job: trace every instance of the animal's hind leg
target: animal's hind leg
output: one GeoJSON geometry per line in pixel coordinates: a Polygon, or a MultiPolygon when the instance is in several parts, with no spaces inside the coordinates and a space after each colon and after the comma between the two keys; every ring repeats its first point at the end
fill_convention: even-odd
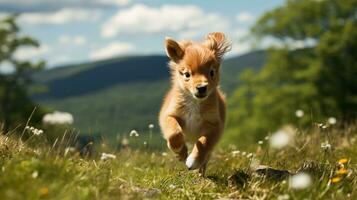
{"type": "Polygon", "coordinates": [[[189,170],[200,169],[201,169],[202,166],[202,170],[203,172],[205,168],[204,166],[207,162],[210,152],[212,149],[213,145],[210,141],[209,143],[208,140],[207,136],[201,136],[194,146],[191,153],[190,154],[187,158],[186,162],[186,166],[187,166],[189,170]]]}
{"type": "Polygon", "coordinates": [[[201,171],[204,172],[205,168],[204,166],[207,162],[210,156],[211,152],[213,148],[217,142],[220,135],[220,128],[218,124],[217,126],[211,125],[206,125],[204,130],[202,131],[207,134],[205,134],[201,136],[195,144],[193,149],[189,156],[187,157],[186,164],[189,170],[200,169],[202,165],[203,166],[201,171]]]}
{"type": "Polygon", "coordinates": [[[200,166],[199,170],[199,174],[201,177],[205,177],[205,175],[207,164],[207,160],[205,163],[200,166]]]}

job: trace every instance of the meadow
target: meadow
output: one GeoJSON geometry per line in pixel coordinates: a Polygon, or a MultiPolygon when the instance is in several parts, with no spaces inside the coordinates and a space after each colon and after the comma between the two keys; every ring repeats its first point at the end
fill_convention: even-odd
{"type": "MultiPolygon", "coordinates": [[[[96,26],[91,23],[82,28],[71,22],[86,25],[83,21],[73,20],[82,14],[76,10],[81,4],[55,11],[55,6],[48,4],[52,13],[36,13],[30,10],[20,15],[5,10],[0,15],[0,199],[69,199],[243,199],[266,199],[289,200],[312,199],[357,199],[357,147],[357,56],[357,0],[287,0],[282,4],[263,9],[263,4],[251,7],[262,9],[260,16],[247,17],[247,13],[235,10],[233,6],[215,1],[217,8],[204,8],[203,3],[183,6],[164,3],[160,6],[142,4],[123,7],[123,14],[141,7],[131,20],[122,19],[130,28],[155,23],[160,27],[160,21],[152,18],[163,11],[164,26],[156,33],[143,29],[120,33],[132,42],[127,44],[113,40],[96,39],[86,28],[90,27],[100,36],[99,28],[121,15],[116,14],[96,26]],[[196,171],[188,171],[184,163],[180,163],[167,148],[157,125],[157,115],[164,95],[170,86],[168,60],[161,45],[164,38],[170,35],[178,39],[186,32],[200,34],[212,32],[205,27],[224,32],[232,37],[233,50],[237,47],[243,49],[250,46],[245,54],[234,52],[222,62],[221,85],[227,100],[227,118],[224,136],[213,152],[205,177],[200,177],[196,171]],[[167,19],[176,20],[176,16],[168,17],[170,6],[177,13],[178,8],[199,13],[182,17],[181,23],[168,23],[167,19]],[[114,48],[114,53],[98,60],[92,58],[93,53],[106,52],[114,48]],[[71,59],[84,50],[90,50],[81,64],[71,59]],[[82,50],[70,45],[72,38],[82,38],[82,50]],[[83,37],[66,35],[74,27],[83,31],[83,37]],[[65,66],[52,64],[61,56],[68,62],[65,66]],[[36,48],[46,56],[42,58],[33,56],[34,51],[26,48],[36,48]],[[239,15],[251,20],[243,29],[239,15]],[[63,16],[70,29],[55,29],[66,27],[57,20],[63,16]],[[213,28],[214,24],[227,24],[227,28],[213,28]],[[173,25],[182,24],[181,30],[172,31],[173,25]],[[203,27],[190,26],[191,16],[194,23],[203,27]],[[153,43],[156,48],[149,49],[147,44],[153,43]],[[219,11],[220,5],[222,14],[207,11],[219,11]],[[67,42],[61,44],[64,35],[67,42]],[[130,51],[122,50],[126,45],[130,51]],[[236,15],[236,19],[226,20],[236,15]],[[34,20],[34,24],[24,22],[34,20]],[[138,47],[146,52],[137,51],[138,47]]],[[[17,8],[46,8],[46,0],[34,5],[32,1],[17,8]]]]}
{"type": "Polygon", "coordinates": [[[238,146],[230,145],[217,147],[209,164],[206,177],[199,177],[197,172],[187,170],[184,164],[177,161],[172,153],[165,150],[149,150],[145,147],[132,146],[131,142],[145,141],[138,135],[128,135],[126,144],[116,151],[106,145],[105,141],[100,144],[93,155],[89,157],[84,157],[74,148],[69,146],[65,139],[60,138],[52,144],[46,142],[45,132],[29,127],[23,131],[22,140],[13,133],[0,136],[0,161],[1,165],[0,176],[0,199],[7,199],[280,199],[357,199],[356,157],[357,153],[356,143],[357,137],[357,125],[341,125],[315,124],[308,129],[288,128],[293,131],[290,142],[283,145],[272,141],[275,136],[270,134],[257,143],[249,145],[247,149],[242,149],[238,146]],[[273,149],[272,145],[279,146],[273,149]]]}

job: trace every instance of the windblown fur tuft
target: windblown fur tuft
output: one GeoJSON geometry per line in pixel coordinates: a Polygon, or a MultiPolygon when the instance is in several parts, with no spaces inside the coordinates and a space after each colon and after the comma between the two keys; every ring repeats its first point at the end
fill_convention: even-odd
{"type": "Polygon", "coordinates": [[[224,33],[215,32],[213,33],[209,33],[206,37],[206,43],[207,47],[208,47],[215,51],[215,54],[218,59],[222,59],[224,54],[230,51],[231,49],[231,42],[228,40],[227,39],[224,33]]]}

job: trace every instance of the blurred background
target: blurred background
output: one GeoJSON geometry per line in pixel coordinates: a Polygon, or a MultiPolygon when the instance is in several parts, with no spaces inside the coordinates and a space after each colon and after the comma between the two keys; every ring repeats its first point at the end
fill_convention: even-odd
{"type": "Polygon", "coordinates": [[[221,145],[234,144],[244,147],[263,139],[268,134],[287,124],[295,127],[306,128],[317,126],[342,126],[355,122],[357,114],[357,0],[272,0],[267,3],[259,0],[243,1],[228,0],[224,1],[207,0],[203,1],[123,0],[30,0],[24,1],[0,0],[0,116],[3,134],[20,131],[28,124],[42,129],[48,140],[52,141],[69,131],[77,134],[82,144],[106,140],[113,148],[131,145],[148,146],[155,149],[166,148],[161,138],[157,117],[164,94],[170,88],[169,75],[163,42],[166,35],[175,39],[202,40],[205,34],[212,32],[225,32],[233,44],[232,51],[227,54],[222,66],[222,89],[227,94],[228,118],[226,129],[221,145]]]}

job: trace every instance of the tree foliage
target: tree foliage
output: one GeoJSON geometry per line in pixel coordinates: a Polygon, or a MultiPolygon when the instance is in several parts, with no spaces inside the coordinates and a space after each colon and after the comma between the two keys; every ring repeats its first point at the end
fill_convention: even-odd
{"type": "Polygon", "coordinates": [[[272,37],[280,41],[280,48],[270,48],[266,64],[260,72],[248,71],[241,76],[242,84],[236,91],[230,100],[230,112],[228,124],[230,135],[229,139],[245,138],[256,140],[260,139],[266,134],[284,124],[292,124],[303,126],[317,122],[322,122],[332,116],[344,121],[355,120],[357,115],[357,59],[356,55],[357,49],[357,0],[288,0],[284,5],[266,13],[255,24],[252,29],[253,34],[258,40],[267,37],[272,37]],[[305,115],[300,119],[295,116],[295,110],[304,110],[305,115]],[[296,44],[306,44],[309,40],[311,45],[296,49],[296,44]]]}
{"type": "MultiPolygon", "coordinates": [[[[0,21],[0,117],[2,125],[2,130],[4,133],[8,132],[11,127],[24,124],[36,106],[31,100],[27,92],[27,87],[31,81],[30,76],[31,72],[42,69],[45,63],[41,61],[36,63],[26,60],[19,60],[15,55],[17,50],[24,47],[39,47],[39,43],[32,38],[21,34],[19,26],[16,23],[16,16],[10,16],[0,21]]],[[[35,114],[35,121],[39,117],[35,114]]]]}

